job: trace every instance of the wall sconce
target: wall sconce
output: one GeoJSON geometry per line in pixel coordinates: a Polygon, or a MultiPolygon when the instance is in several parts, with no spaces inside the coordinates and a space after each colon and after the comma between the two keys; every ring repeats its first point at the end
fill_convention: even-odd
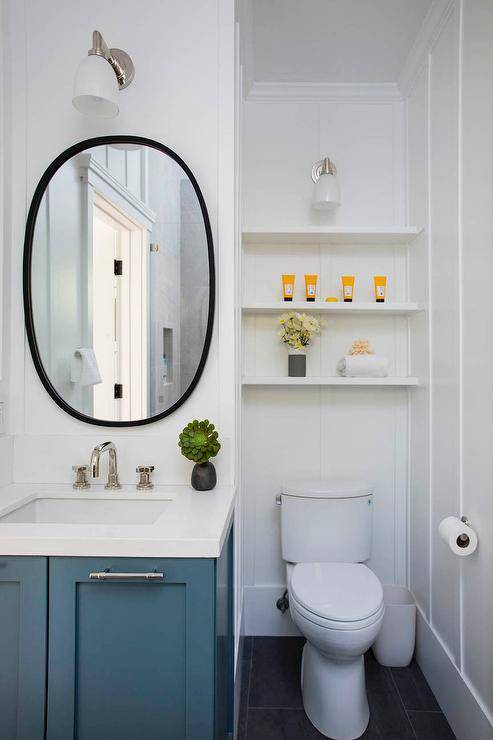
{"type": "Polygon", "coordinates": [[[129,55],[123,50],[108,47],[99,31],[93,31],[93,46],[88,52],[88,56],[81,62],[76,72],[72,102],[75,108],[83,114],[109,118],[115,117],[119,111],[119,90],[126,88],[134,78],[134,65],[129,55]]]}
{"type": "Polygon", "coordinates": [[[312,169],[312,179],[315,184],[314,202],[313,207],[320,210],[331,210],[339,206],[341,202],[341,197],[339,184],[337,176],[337,169],[334,163],[327,156],[325,158],[315,163],[312,169]]]}

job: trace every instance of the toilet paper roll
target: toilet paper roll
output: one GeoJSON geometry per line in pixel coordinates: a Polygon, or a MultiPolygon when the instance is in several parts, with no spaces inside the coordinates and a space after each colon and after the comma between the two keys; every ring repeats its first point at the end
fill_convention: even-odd
{"type": "Polygon", "coordinates": [[[453,516],[449,516],[441,521],[439,525],[439,534],[442,539],[450,548],[453,553],[461,557],[471,555],[476,550],[478,543],[477,535],[473,529],[458,518],[453,516]]]}

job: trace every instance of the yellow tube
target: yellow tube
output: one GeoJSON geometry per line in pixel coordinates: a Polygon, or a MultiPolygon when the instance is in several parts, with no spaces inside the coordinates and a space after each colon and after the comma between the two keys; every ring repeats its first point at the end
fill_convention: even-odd
{"type": "Polygon", "coordinates": [[[307,301],[314,302],[316,299],[316,294],[318,275],[311,275],[305,274],[306,299],[307,301]]]}
{"type": "Polygon", "coordinates": [[[295,274],[283,274],[282,277],[283,293],[283,297],[284,301],[292,301],[294,296],[294,292],[295,274]]]}
{"type": "Polygon", "coordinates": [[[374,278],[375,298],[376,302],[384,302],[386,295],[386,284],[387,280],[386,276],[381,276],[375,275],[374,278]]]}
{"type": "Polygon", "coordinates": [[[354,288],[354,275],[343,275],[341,279],[343,288],[343,298],[344,302],[352,302],[353,298],[354,288]]]}

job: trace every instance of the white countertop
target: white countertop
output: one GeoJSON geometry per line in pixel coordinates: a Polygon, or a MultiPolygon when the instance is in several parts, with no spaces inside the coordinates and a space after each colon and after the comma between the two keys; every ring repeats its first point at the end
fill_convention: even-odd
{"type": "Polygon", "coordinates": [[[118,492],[108,492],[101,486],[94,486],[87,492],[73,491],[69,486],[41,484],[14,484],[0,488],[0,555],[160,557],[187,557],[216,558],[220,555],[232,518],[235,502],[235,490],[233,486],[218,486],[210,492],[198,492],[188,486],[173,485],[155,486],[151,493],[136,491],[134,486],[125,486],[118,492]],[[2,523],[1,517],[19,507],[39,499],[68,499],[72,500],[110,498],[114,495],[119,500],[132,500],[163,501],[163,512],[153,523],[133,525],[62,523],[2,523]]]}

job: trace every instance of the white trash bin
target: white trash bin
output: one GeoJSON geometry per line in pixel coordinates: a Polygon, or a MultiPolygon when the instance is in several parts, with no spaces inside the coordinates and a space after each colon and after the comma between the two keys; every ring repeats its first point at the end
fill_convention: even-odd
{"type": "Polygon", "coordinates": [[[414,599],[410,591],[403,586],[391,585],[384,585],[383,588],[385,608],[385,612],[381,630],[372,648],[376,660],[382,665],[390,667],[406,667],[410,662],[414,653],[416,626],[416,607],[414,599]]]}

